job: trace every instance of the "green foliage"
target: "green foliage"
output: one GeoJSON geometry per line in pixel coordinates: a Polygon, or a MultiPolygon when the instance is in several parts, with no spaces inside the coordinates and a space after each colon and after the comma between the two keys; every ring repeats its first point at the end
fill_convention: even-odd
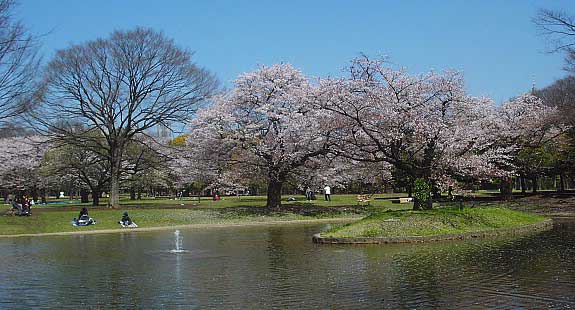
{"type": "Polygon", "coordinates": [[[176,137],[168,142],[168,145],[173,146],[185,146],[186,144],[186,140],[189,135],[190,134],[184,134],[176,137]]]}
{"type": "Polygon", "coordinates": [[[422,178],[415,179],[414,192],[413,194],[415,198],[422,204],[426,203],[431,196],[431,187],[429,183],[424,179],[422,178]]]}

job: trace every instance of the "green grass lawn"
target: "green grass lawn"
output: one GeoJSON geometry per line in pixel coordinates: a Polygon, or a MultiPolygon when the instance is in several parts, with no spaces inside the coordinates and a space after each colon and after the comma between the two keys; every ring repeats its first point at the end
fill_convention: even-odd
{"type": "MultiPolygon", "coordinates": [[[[199,199],[196,197],[184,197],[181,199],[170,199],[164,198],[154,199],[148,198],[140,200],[130,200],[124,196],[120,201],[120,205],[134,207],[146,207],[157,208],[167,206],[175,207],[183,205],[186,206],[197,206],[213,208],[220,208],[244,206],[260,206],[262,207],[266,205],[266,196],[222,196],[220,200],[215,201],[209,197],[202,197],[199,199]]],[[[318,200],[307,201],[304,195],[282,195],[282,204],[289,205],[293,205],[310,204],[320,206],[342,206],[344,205],[353,206],[357,205],[356,195],[352,194],[347,194],[343,195],[331,195],[332,201],[325,201],[323,196],[318,196],[318,200]],[[288,201],[288,197],[294,197],[297,201],[288,201]]],[[[407,204],[398,205],[392,203],[390,198],[403,197],[407,197],[406,193],[392,193],[388,194],[378,194],[373,195],[369,206],[380,207],[386,207],[396,209],[399,207],[406,208],[407,204]]],[[[33,208],[53,208],[91,206],[91,203],[81,203],[77,200],[53,199],[49,199],[47,205],[36,204],[33,208]]],[[[107,199],[103,197],[100,202],[100,206],[105,207],[107,204],[107,199]]],[[[8,209],[8,204],[4,206],[8,209]]]]}
{"type": "MultiPolygon", "coordinates": [[[[249,222],[257,222],[327,218],[355,217],[360,218],[372,212],[383,210],[389,210],[408,209],[412,208],[412,204],[393,204],[390,199],[375,199],[371,201],[369,206],[358,206],[355,199],[356,195],[334,195],[331,202],[320,200],[307,202],[304,196],[294,196],[297,201],[287,201],[288,197],[293,197],[286,194],[283,198],[284,207],[272,212],[258,212],[266,205],[266,196],[223,197],[222,200],[216,201],[209,199],[202,200],[198,203],[196,199],[170,200],[171,199],[121,200],[121,209],[110,209],[103,207],[94,207],[88,206],[90,216],[98,222],[95,226],[75,227],[70,224],[73,218],[78,216],[79,209],[84,205],[71,203],[40,205],[32,207],[32,216],[28,217],[6,216],[0,216],[0,235],[25,234],[112,229],[120,228],[118,222],[123,212],[128,209],[131,218],[141,227],[153,227],[198,224],[239,224],[249,222]],[[306,212],[294,212],[294,208],[299,211],[308,209],[315,210],[306,216],[306,212]],[[322,210],[328,210],[339,208],[336,212],[331,211],[322,214],[322,210]],[[348,212],[344,206],[351,206],[348,212]]],[[[398,197],[397,193],[387,195],[378,195],[378,197],[398,197]]],[[[5,210],[9,209],[9,205],[4,205],[5,210]]]]}
{"type": "MultiPolygon", "coordinates": [[[[357,218],[367,217],[354,224],[340,227],[329,232],[330,236],[380,236],[427,235],[469,231],[522,225],[531,221],[537,221],[541,217],[498,209],[468,208],[463,211],[446,208],[437,208],[431,211],[411,212],[412,203],[404,204],[393,203],[391,198],[404,197],[406,194],[394,193],[373,195],[369,205],[359,206],[356,200],[356,195],[332,195],[332,201],[326,201],[321,197],[314,201],[307,201],[303,195],[283,195],[281,209],[272,211],[265,209],[266,196],[224,196],[219,202],[203,196],[199,203],[197,198],[185,198],[181,200],[165,199],[152,199],[136,200],[122,199],[120,209],[108,209],[105,200],[100,207],[92,207],[88,204],[80,204],[76,201],[56,200],[59,204],[37,205],[32,208],[32,217],[0,216],[0,235],[116,229],[121,227],[117,224],[124,210],[128,210],[133,220],[141,227],[153,227],[198,224],[239,224],[249,222],[263,222],[268,221],[350,217],[357,218]],[[74,227],[70,223],[82,206],[87,206],[91,217],[98,221],[98,225],[83,227],[74,227]],[[288,201],[288,197],[294,197],[296,201],[288,201]]],[[[9,206],[4,204],[4,210],[8,210],[9,206]]]]}
{"type": "Polygon", "coordinates": [[[337,226],[322,234],[322,237],[346,238],[367,237],[392,237],[423,236],[449,234],[518,227],[539,222],[546,219],[542,216],[498,208],[468,208],[461,210],[454,208],[437,208],[432,210],[420,211],[413,211],[409,210],[377,212],[359,221],[345,225],[337,226]]]}
{"type": "MultiPolygon", "coordinates": [[[[71,225],[72,218],[79,216],[77,211],[40,212],[29,217],[0,217],[0,234],[6,235],[17,234],[26,234],[60,232],[97,230],[121,228],[118,222],[125,210],[98,210],[89,210],[89,215],[96,220],[98,224],[82,227],[75,227],[71,225]]],[[[294,214],[263,216],[248,215],[240,216],[236,214],[220,214],[217,210],[201,209],[142,209],[138,210],[129,210],[130,216],[140,227],[154,227],[197,224],[226,224],[250,222],[259,222],[283,220],[295,220],[311,218],[294,214]]]]}

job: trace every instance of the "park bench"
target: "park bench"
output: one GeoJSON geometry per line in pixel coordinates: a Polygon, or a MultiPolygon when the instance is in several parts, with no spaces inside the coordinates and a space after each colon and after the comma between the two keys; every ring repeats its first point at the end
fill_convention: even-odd
{"type": "Polygon", "coordinates": [[[360,205],[369,205],[369,204],[371,200],[369,196],[367,195],[357,195],[356,198],[357,204],[360,205]]]}

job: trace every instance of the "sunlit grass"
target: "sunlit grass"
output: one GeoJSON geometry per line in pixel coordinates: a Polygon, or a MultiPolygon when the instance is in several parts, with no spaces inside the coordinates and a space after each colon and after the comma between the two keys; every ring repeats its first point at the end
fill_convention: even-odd
{"type": "Polygon", "coordinates": [[[471,232],[497,229],[518,227],[542,221],[546,218],[537,215],[524,213],[500,208],[469,208],[462,210],[455,208],[438,208],[433,210],[419,211],[412,210],[377,212],[359,221],[344,225],[336,226],[321,236],[328,237],[342,238],[351,237],[395,237],[436,235],[471,232]]]}

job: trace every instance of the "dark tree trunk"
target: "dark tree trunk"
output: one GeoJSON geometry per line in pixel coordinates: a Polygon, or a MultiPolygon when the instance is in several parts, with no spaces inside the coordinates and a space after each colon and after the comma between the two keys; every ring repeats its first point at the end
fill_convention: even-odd
{"type": "Polygon", "coordinates": [[[414,202],[413,206],[413,210],[415,210],[416,211],[421,209],[420,203],[418,199],[416,198],[414,198],[413,201],[414,202]]]}
{"type": "Polygon", "coordinates": [[[559,176],[559,182],[557,190],[559,192],[564,192],[565,190],[565,176],[562,172],[559,176]]]}
{"type": "Polygon", "coordinates": [[[46,189],[42,189],[42,195],[41,200],[42,204],[46,204],[47,202],[46,193],[46,189]]]}
{"type": "Polygon", "coordinates": [[[132,188],[134,187],[130,188],[130,200],[136,200],[136,192],[134,188],[132,188]]]}
{"type": "Polygon", "coordinates": [[[34,186],[31,190],[31,194],[32,198],[34,201],[38,201],[38,189],[34,186]]]}
{"type": "Polygon", "coordinates": [[[522,193],[525,194],[527,189],[526,179],[524,175],[521,175],[519,181],[520,179],[520,184],[522,193]]]}
{"type": "Polygon", "coordinates": [[[81,189],[80,194],[81,198],[81,202],[84,203],[90,202],[89,201],[89,194],[87,190],[83,189],[81,189]]]}
{"type": "Polygon", "coordinates": [[[433,209],[433,195],[430,195],[424,207],[425,210],[429,210],[433,209]]]}
{"type": "Polygon", "coordinates": [[[281,197],[283,182],[281,181],[272,179],[268,181],[267,198],[267,202],[266,206],[269,208],[279,208],[281,205],[281,197]]]}
{"type": "Polygon", "coordinates": [[[512,199],[512,185],[513,185],[511,177],[505,177],[501,179],[500,186],[500,191],[502,198],[508,200],[508,199],[512,199]]]}
{"type": "Polygon", "coordinates": [[[112,147],[111,145],[110,158],[110,191],[109,206],[113,208],[119,207],[120,176],[121,164],[121,154],[122,154],[121,150],[118,146],[112,147]]]}
{"type": "Polygon", "coordinates": [[[533,193],[537,193],[538,191],[538,177],[536,176],[535,175],[532,179],[532,191],[533,193]]]}
{"type": "Polygon", "coordinates": [[[99,204],[100,197],[101,193],[98,191],[92,191],[92,205],[94,206],[98,206],[99,204]]]}
{"type": "Polygon", "coordinates": [[[141,200],[142,198],[142,192],[139,190],[137,193],[137,200],[141,200]]]}

